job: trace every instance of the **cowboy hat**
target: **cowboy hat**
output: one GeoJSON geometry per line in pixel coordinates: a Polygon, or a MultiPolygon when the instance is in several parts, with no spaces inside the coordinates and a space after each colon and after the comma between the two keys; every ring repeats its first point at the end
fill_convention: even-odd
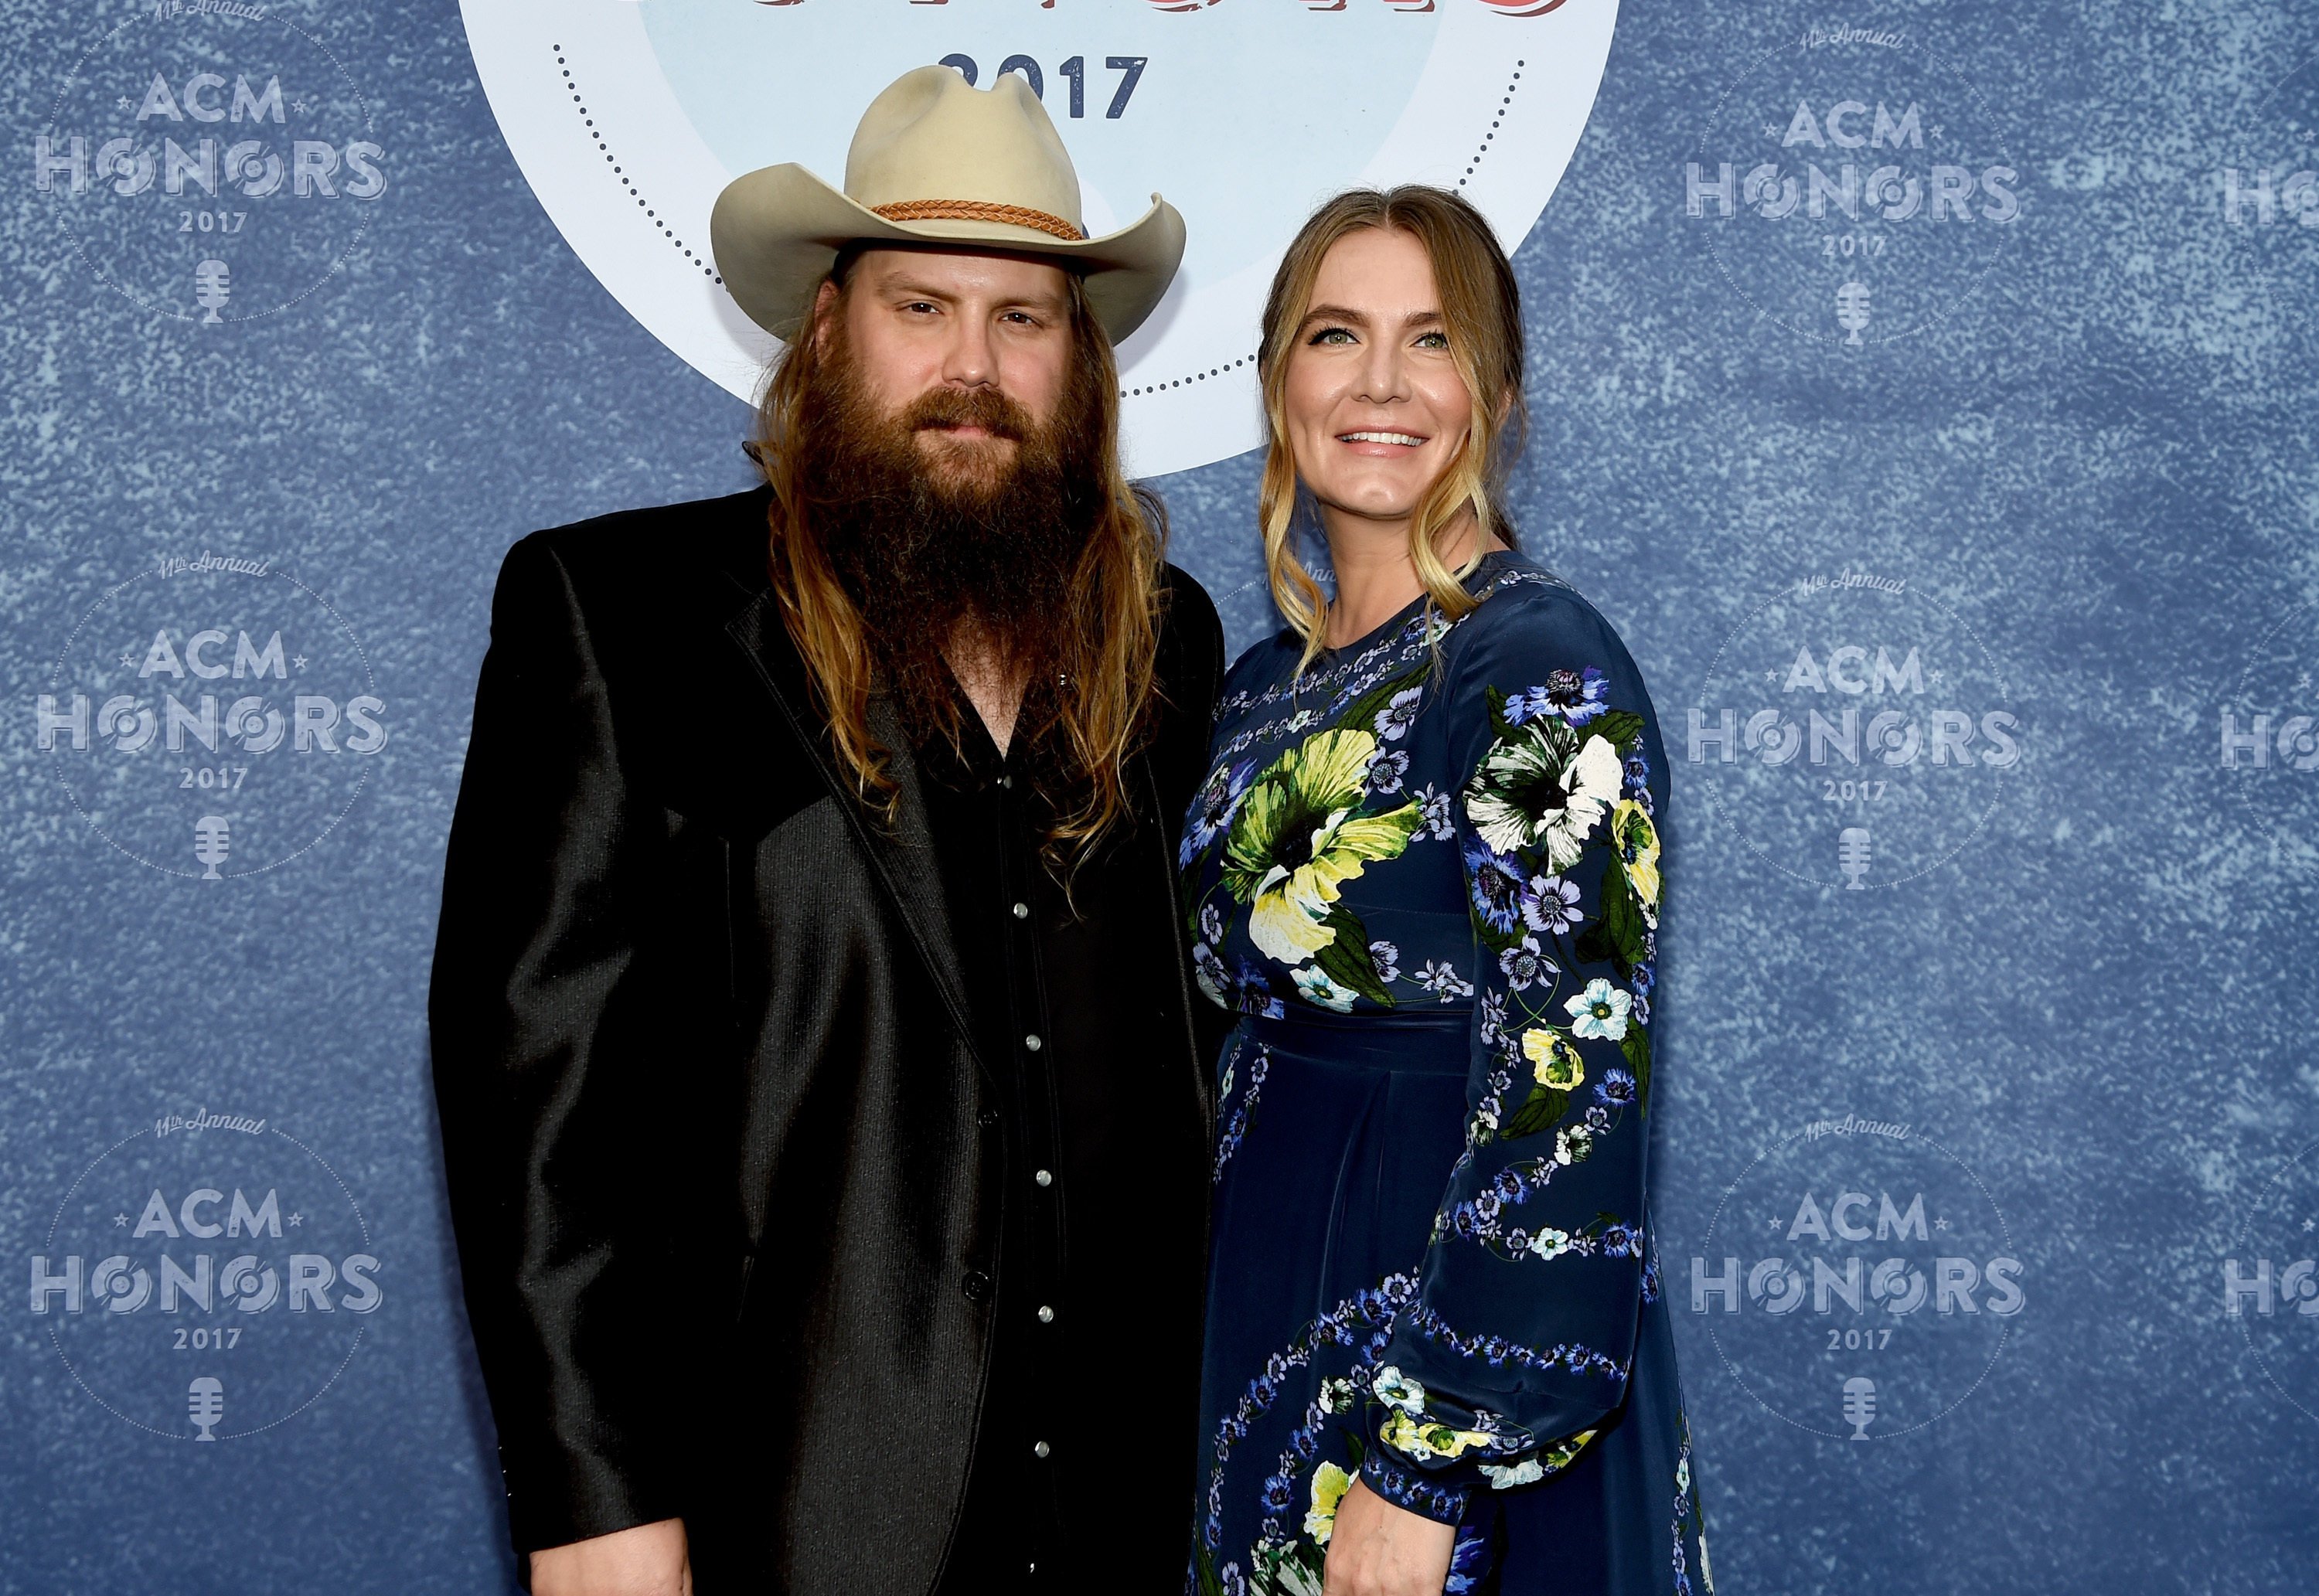
{"type": "Polygon", "coordinates": [[[1132,225],[1096,239],[1086,236],[1076,171],[1042,105],[1019,75],[1003,73],[988,91],[978,90],[948,67],[928,66],[904,74],[871,103],[849,149],[843,192],[793,162],[767,167],[736,178],[724,188],[712,211],[709,236],[717,267],[735,302],[755,322],[785,341],[796,336],[842,248],[855,241],[988,246],[1009,252],[1047,256],[1081,274],[1091,309],[1115,345],[1144,321],[1164,294],[1182,257],[1186,233],[1181,215],[1154,193],[1150,209],[1132,225]]]}

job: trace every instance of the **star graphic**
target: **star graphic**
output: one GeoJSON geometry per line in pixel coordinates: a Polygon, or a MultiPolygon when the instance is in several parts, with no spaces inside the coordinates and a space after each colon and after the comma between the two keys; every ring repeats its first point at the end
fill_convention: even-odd
{"type": "MultiPolygon", "coordinates": [[[[113,1216],[115,1228],[124,1228],[128,1225],[130,1217],[124,1212],[113,1216]]],[[[2305,1227],[2308,1228],[2308,1221],[2305,1227]]]]}
{"type": "Polygon", "coordinates": [[[1775,123],[1767,122],[1763,126],[1763,132],[1766,138],[1779,138],[1783,131],[1775,123]]]}
{"type": "Polygon", "coordinates": [[[293,1212],[286,1217],[286,1223],[293,1229],[302,1224],[302,1214],[293,1212]]]}
{"type": "Polygon", "coordinates": [[[1779,672],[1776,667],[1772,667],[1764,670],[1763,673],[1765,681],[1775,681],[1779,680],[1779,672]]]}
{"type": "Polygon", "coordinates": [[[1936,1229],[1944,1231],[1950,1230],[1951,1226],[1950,1222],[1944,1217],[1936,1218],[1935,1224],[1936,1229]]]}
{"type": "Polygon", "coordinates": [[[2305,1232],[2310,1232],[2319,1226],[2319,1222],[2310,1218],[2305,1218],[2302,1222],[2302,1230],[2305,1232]]]}
{"type": "Polygon", "coordinates": [[[1944,673],[1936,668],[1927,673],[1927,680],[1929,684],[1936,686],[1944,681],[1944,673]]]}
{"type": "Polygon", "coordinates": [[[1782,1220],[1775,1215],[1769,1220],[1768,1228],[1773,1231],[1781,1229],[1782,1220]]]}
{"type": "Polygon", "coordinates": [[[129,111],[133,109],[133,104],[128,96],[122,95],[117,98],[116,104],[118,108],[123,111],[129,111]]]}
{"type": "Polygon", "coordinates": [[[135,656],[131,652],[124,652],[118,656],[120,663],[125,668],[133,668],[136,663],[135,656]]]}
{"type": "Polygon", "coordinates": [[[1935,122],[1928,130],[1929,136],[1936,140],[1939,140],[1944,134],[1944,124],[1935,122]]]}
{"type": "Polygon", "coordinates": [[[292,662],[293,668],[302,671],[306,668],[309,657],[302,654],[297,654],[293,656],[292,662]]]}
{"type": "Polygon", "coordinates": [[[2300,675],[2295,684],[2294,690],[2299,693],[2309,691],[2313,685],[2313,677],[2306,672],[2300,675]]]}

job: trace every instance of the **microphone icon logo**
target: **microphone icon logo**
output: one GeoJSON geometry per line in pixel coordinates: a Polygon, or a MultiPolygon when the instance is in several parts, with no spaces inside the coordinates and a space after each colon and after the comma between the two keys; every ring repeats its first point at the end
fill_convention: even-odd
{"type": "Polygon", "coordinates": [[[207,312],[202,320],[202,325],[218,324],[222,320],[218,313],[229,302],[230,292],[230,270],[225,261],[212,257],[202,261],[194,267],[195,302],[207,312]]]}
{"type": "Polygon", "coordinates": [[[1870,323],[1870,290],[1865,284],[1854,279],[1841,285],[1836,292],[1836,313],[1837,324],[1850,335],[1844,340],[1848,347],[1859,347],[1863,343],[1860,334],[1870,323]]]}
{"type": "Polygon", "coordinates": [[[1871,861],[1871,833],[1865,827],[1845,827],[1839,832],[1837,856],[1838,867],[1845,878],[1846,890],[1861,890],[1871,861]]]}
{"type": "Polygon", "coordinates": [[[217,867],[227,859],[230,850],[230,823],[226,817],[210,814],[197,820],[194,828],[194,852],[196,861],[206,867],[201,879],[212,880],[222,879],[217,867]]]}
{"type": "Polygon", "coordinates": [[[216,1438],[212,1432],[214,1426],[221,1421],[224,1415],[223,1384],[217,1377],[205,1375],[194,1378],[188,1386],[188,1411],[190,1420],[200,1432],[195,1438],[200,1441],[212,1441],[216,1438]]]}
{"type": "Polygon", "coordinates": [[[1872,1379],[1863,1376],[1854,1376],[1844,1383],[1842,1389],[1842,1411],[1845,1422],[1853,1427],[1854,1432],[1848,1438],[1854,1441],[1864,1441],[1870,1438],[1865,1431],[1876,1414],[1876,1385],[1872,1379]]]}

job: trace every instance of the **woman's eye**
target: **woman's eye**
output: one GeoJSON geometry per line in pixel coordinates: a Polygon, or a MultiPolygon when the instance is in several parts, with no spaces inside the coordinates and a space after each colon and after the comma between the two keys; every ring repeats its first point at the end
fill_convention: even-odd
{"type": "Polygon", "coordinates": [[[1322,328],[1309,341],[1310,345],[1350,344],[1356,341],[1349,330],[1338,327],[1322,328]]]}
{"type": "Polygon", "coordinates": [[[1436,331],[1421,335],[1415,344],[1417,347],[1430,349],[1446,350],[1449,346],[1446,333],[1436,331]]]}

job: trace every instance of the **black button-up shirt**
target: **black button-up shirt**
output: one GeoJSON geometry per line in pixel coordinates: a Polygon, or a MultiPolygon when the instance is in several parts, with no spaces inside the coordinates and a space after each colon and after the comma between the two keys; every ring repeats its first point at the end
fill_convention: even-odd
{"type": "Polygon", "coordinates": [[[918,752],[926,806],[979,1051],[1001,1083],[1006,1177],[1000,1252],[992,1268],[963,1285],[993,1303],[994,1348],[965,1506],[943,1590],[1180,1591],[1188,1550],[1208,1186],[1202,1114],[1178,960],[1170,849],[1147,816],[1114,834],[1072,876],[1068,894],[1038,857],[1044,819],[1019,738],[1003,759],[970,708],[959,752],[939,743],[918,752]]]}

